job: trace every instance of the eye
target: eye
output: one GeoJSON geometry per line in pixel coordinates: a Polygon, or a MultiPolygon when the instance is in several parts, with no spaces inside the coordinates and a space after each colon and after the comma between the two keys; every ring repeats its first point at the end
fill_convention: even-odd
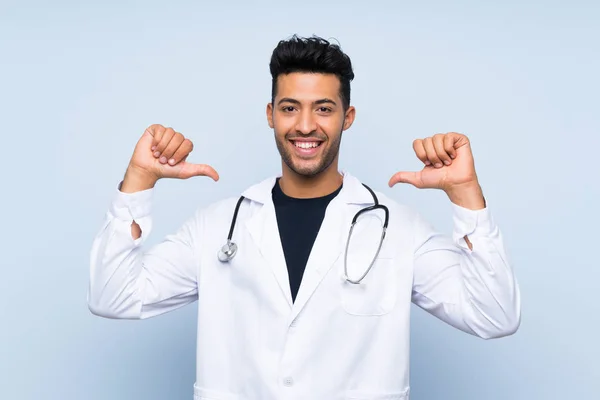
{"type": "Polygon", "coordinates": [[[330,108],[326,107],[322,107],[318,108],[318,111],[321,112],[328,113],[332,111],[330,108]]]}
{"type": "Polygon", "coordinates": [[[281,110],[284,112],[293,112],[295,108],[292,106],[284,106],[281,110]]]}

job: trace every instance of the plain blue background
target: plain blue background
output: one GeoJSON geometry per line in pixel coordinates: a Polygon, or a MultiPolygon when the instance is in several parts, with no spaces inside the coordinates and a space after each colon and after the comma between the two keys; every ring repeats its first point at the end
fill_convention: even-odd
{"type": "Polygon", "coordinates": [[[600,127],[600,5],[593,1],[483,2],[252,2],[173,2],[125,1],[81,2],[1,1],[0,6],[0,97],[2,173],[0,233],[0,399],[191,399],[195,368],[195,305],[155,319],[143,321],[114,321],[92,316],[86,304],[90,246],[138,138],[150,123],[171,125],[192,139],[196,146],[190,161],[209,163],[222,175],[219,183],[203,178],[186,181],[163,181],[157,185],[152,243],[178,227],[197,207],[239,193],[249,185],[279,172],[280,160],[264,112],[270,95],[269,56],[277,42],[295,33],[335,39],[352,58],[356,74],[352,95],[358,119],[342,141],[341,166],[374,187],[422,211],[438,228],[451,232],[450,206],[445,194],[406,186],[386,187],[387,181],[398,170],[419,168],[411,146],[413,139],[456,130],[471,137],[479,177],[490,206],[505,235],[522,290],[523,324],[515,336],[488,342],[460,333],[415,307],[412,322],[412,399],[511,400],[598,399],[600,392],[598,219],[600,127]]]}

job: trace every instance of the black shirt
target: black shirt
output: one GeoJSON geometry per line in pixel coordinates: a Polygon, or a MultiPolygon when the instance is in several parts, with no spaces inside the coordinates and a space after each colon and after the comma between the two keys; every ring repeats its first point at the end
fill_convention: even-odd
{"type": "Polygon", "coordinates": [[[279,178],[271,191],[276,213],[278,227],[287,266],[292,298],[294,302],[298,291],[306,264],[325,215],[326,208],[331,200],[336,197],[341,190],[341,186],[335,192],[322,197],[303,199],[289,197],[283,193],[279,185],[279,178]]]}

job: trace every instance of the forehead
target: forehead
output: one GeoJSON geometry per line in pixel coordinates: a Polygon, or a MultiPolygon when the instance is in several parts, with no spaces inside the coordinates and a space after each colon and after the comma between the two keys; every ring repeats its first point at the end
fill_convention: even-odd
{"type": "Polygon", "coordinates": [[[339,99],[340,82],[337,76],[333,74],[296,72],[288,74],[283,74],[278,77],[277,86],[277,92],[276,97],[279,98],[287,97],[299,100],[305,100],[310,101],[323,98],[339,99]]]}

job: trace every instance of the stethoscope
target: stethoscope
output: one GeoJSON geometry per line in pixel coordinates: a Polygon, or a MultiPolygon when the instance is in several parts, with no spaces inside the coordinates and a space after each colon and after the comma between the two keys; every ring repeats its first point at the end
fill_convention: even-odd
{"type": "MultiPolygon", "coordinates": [[[[354,284],[359,284],[365,278],[372,268],[376,259],[381,249],[387,230],[389,219],[389,209],[384,205],[379,203],[377,196],[366,184],[362,184],[371,194],[374,201],[374,205],[366,207],[360,210],[354,215],[349,231],[348,237],[345,248],[344,261],[344,279],[348,282],[354,284]],[[381,208],[385,213],[385,218],[379,243],[377,250],[369,266],[360,278],[356,280],[349,279],[347,269],[347,256],[351,237],[359,216],[367,212],[376,210],[381,208]]],[[[241,204],[246,197],[240,196],[236,205],[231,223],[229,233],[227,239],[227,243],[218,251],[218,259],[222,262],[228,262],[234,258],[237,253],[238,247],[236,243],[232,241],[232,237],[237,218],[238,212],[241,204]]]]}

